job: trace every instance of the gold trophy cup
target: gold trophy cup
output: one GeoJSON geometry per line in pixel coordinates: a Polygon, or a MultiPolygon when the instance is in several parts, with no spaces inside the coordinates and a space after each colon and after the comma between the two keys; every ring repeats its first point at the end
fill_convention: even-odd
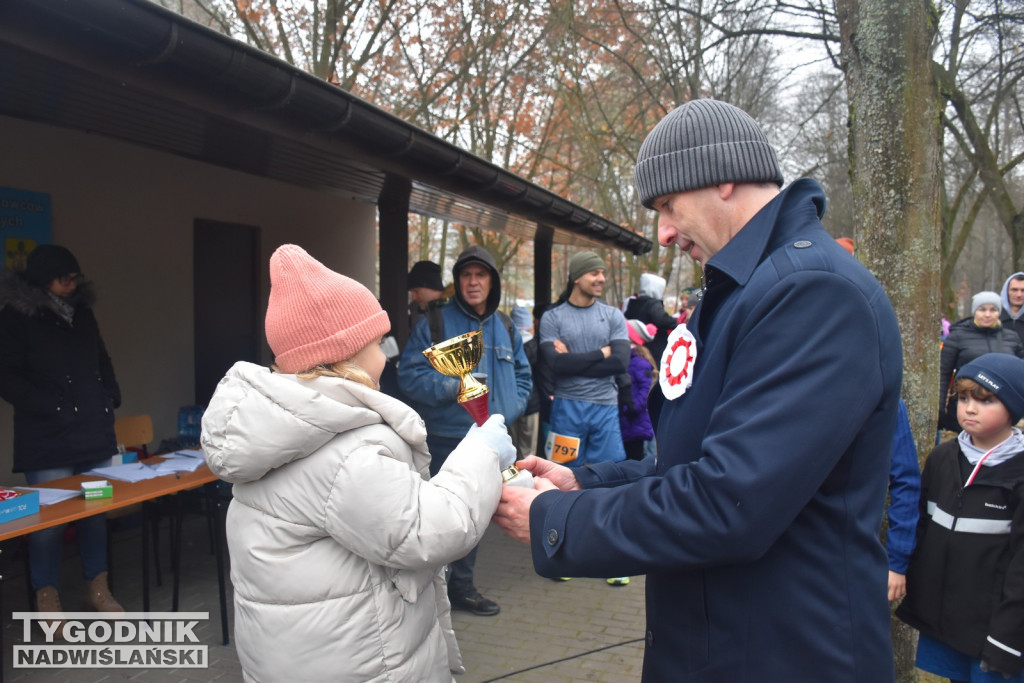
{"type": "Polygon", "coordinates": [[[482,425],[489,415],[487,404],[488,387],[472,376],[472,371],[479,363],[483,352],[482,331],[476,330],[438,343],[424,350],[423,354],[435,370],[447,376],[460,378],[460,388],[457,399],[470,413],[477,425],[482,425]]]}
{"type": "MultiPolygon", "coordinates": [[[[458,403],[466,409],[479,427],[489,418],[488,399],[489,388],[472,376],[472,371],[480,362],[483,352],[482,330],[475,330],[438,343],[426,349],[422,352],[435,370],[447,376],[460,378],[460,388],[457,398],[458,403]]],[[[502,471],[502,480],[507,482],[521,474],[514,464],[502,471]]]]}

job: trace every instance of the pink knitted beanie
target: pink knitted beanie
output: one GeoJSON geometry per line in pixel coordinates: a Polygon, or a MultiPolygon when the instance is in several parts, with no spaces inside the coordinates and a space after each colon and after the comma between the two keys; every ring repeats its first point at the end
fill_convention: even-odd
{"type": "Polygon", "coordinates": [[[372,341],[378,340],[390,330],[389,318],[371,292],[359,282],[330,270],[296,245],[287,244],[279,247],[270,258],[270,277],[271,287],[265,322],[265,333],[279,369],[286,374],[300,372],[321,364],[329,364],[348,359],[372,341]]]}
{"type": "Polygon", "coordinates": [[[657,327],[651,323],[645,323],[636,319],[627,320],[627,330],[631,341],[638,346],[653,340],[657,332],[657,327]]]}

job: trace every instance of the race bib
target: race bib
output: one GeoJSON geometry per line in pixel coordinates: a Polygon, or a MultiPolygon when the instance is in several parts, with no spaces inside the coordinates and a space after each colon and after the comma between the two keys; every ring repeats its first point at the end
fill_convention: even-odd
{"type": "Polygon", "coordinates": [[[684,324],[680,324],[668,337],[667,344],[662,356],[659,377],[659,383],[667,400],[673,400],[683,395],[691,385],[693,379],[692,375],[697,353],[695,339],[684,324]]]}
{"type": "Polygon", "coordinates": [[[579,456],[579,452],[580,438],[566,435],[549,432],[546,443],[546,454],[549,460],[557,463],[564,464],[576,460],[579,456]]]}

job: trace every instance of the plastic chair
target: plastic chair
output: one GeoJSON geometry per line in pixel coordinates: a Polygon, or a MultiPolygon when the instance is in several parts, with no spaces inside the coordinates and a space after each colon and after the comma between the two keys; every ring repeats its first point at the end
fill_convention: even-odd
{"type": "MultiPolygon", "coordinates": [[[[154,439],[154,434],[152,418],[148,413],[138,415],[115,418],[114,426],[116,443],[120,452],[135,451],[140,459],[149,457],[149,445],[154,439]]],[[[108,539],[112,536],[113,529],[111,523],[116,519],[126,517],[142,510],[143,514],[142,524],[146,524],[145,511],[141,505],[127,507],[107,514],[107,521],[108,539]]],[[[112,555],[113,543],[108,540],[107,549],[108,580],[112,587],[114,578],[114,564],[112,555]]],[[[154,547],[154,556],[159,552],[154,547]]]]}
{"type": "Polygon", "coordinates": [[[136,416],[116,418],[114,426],[117,445],[125,450],[136,450],[141,458],[149,457],[148,445],[154,440],[152,417],[147,414],[134,415],[136,416]]]}
{"type": "Polygon", "coordinates": [[[205,410],[205,406],[200,405],[182,406],[178,413],[178,440],[180,447],[189,448],[198,447],[200,439],[202,417],[205,410]]]}
{"type": "MultiPolygon", "coordinates": [[[[230,498],[230,488],[226,491],[215,483],[198,490],[185,491],[157,500],[144,503],[145,516],[150,520],[150,525],[143,531],[152,533],[153,541],[157,585],[162,585],[159,558],[159,522],[162,516],[169,519],[168,531],[173,577],[172,610],[177,612],[179,599],[179,584],[180,570],[179,563],[182,521],[185,512],[195,512],[206,515],[211,552],[215,553],[217,527],[215,520],[230,498]]],[[[205,406],[192,405],[180,407],[178,414],[178,431],[177,440],[162,442],[159,450],[163,451],[166,445],[171,449],[198,448],[201,429],[201,421],[205,406]]],[[[144,534],[144,545],[149,542],[144,534]]]]}

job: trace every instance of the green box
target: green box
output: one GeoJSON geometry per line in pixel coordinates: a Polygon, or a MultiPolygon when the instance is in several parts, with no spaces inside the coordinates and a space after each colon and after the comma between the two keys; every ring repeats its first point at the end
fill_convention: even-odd
{"type": "Polygon", "coordinates": [[[85,481],[81,485],[84,497],[87,500],[95,499],[112,498],[113,490],[109,482],[105,480],[100,480],[96,481],[85,481]]]}

